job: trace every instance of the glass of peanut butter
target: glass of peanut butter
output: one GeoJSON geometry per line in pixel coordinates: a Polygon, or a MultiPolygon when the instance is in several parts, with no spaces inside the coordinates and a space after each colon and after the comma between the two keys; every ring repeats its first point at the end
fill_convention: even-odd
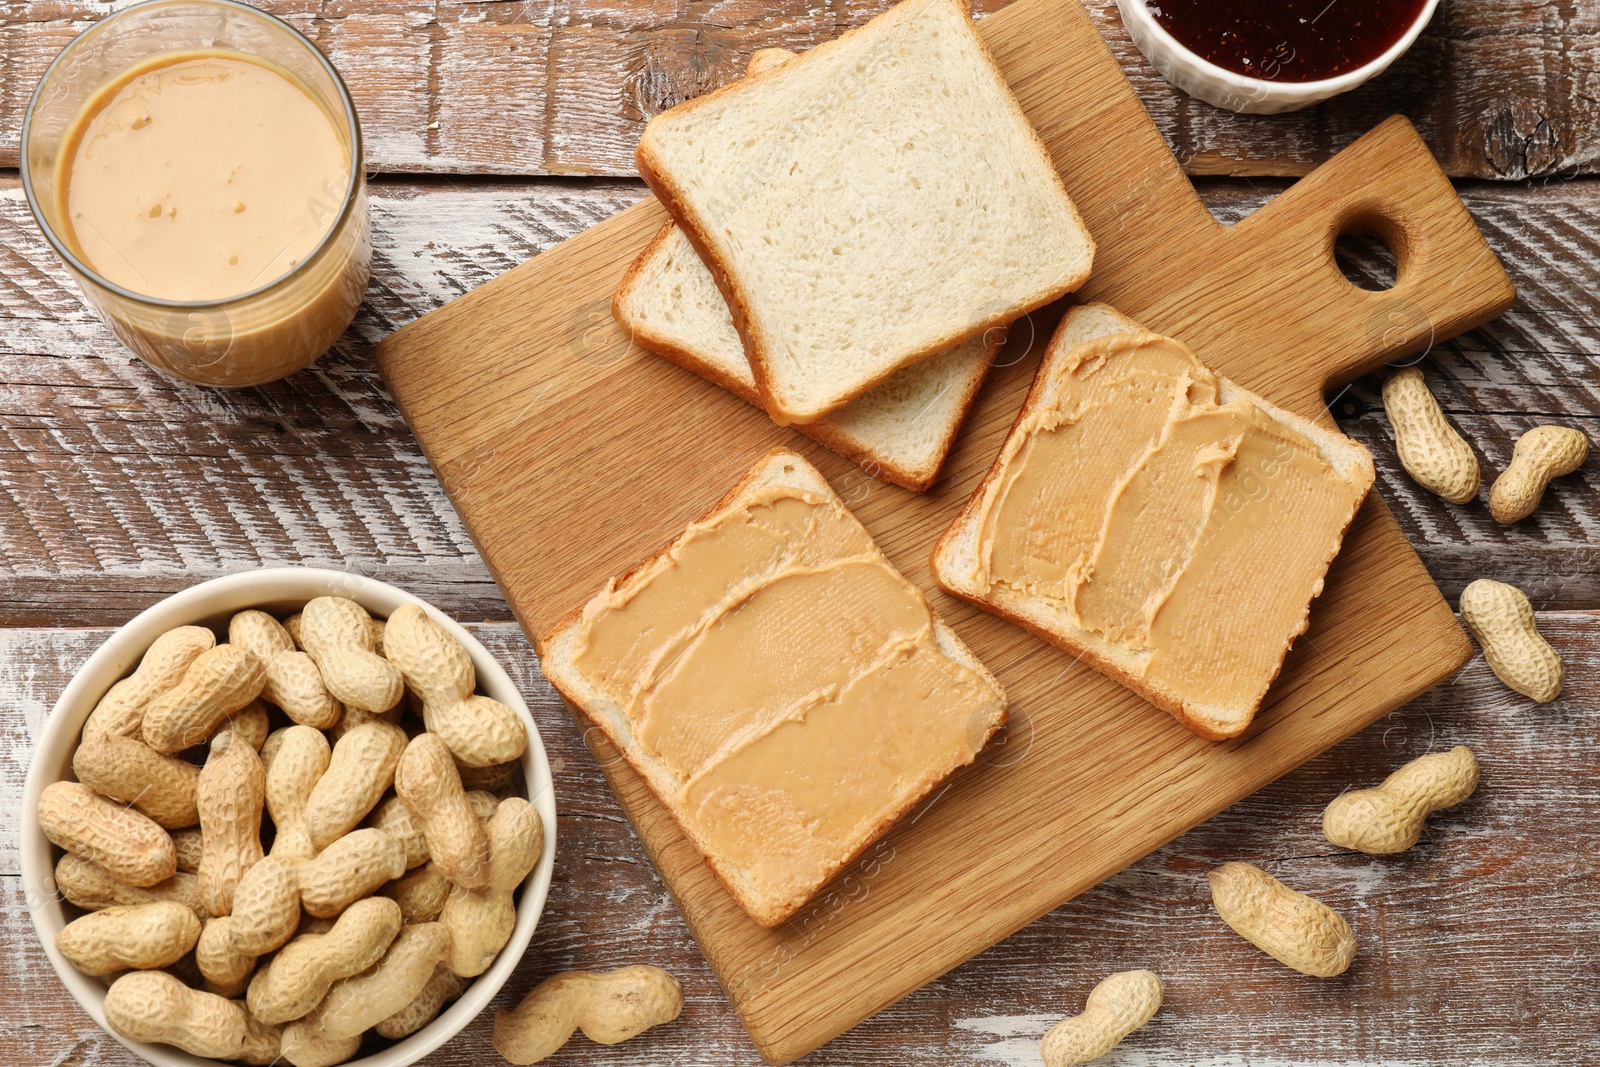
{"type": "Polygon", "coordinates": [[[368,282],[371,254],[359,121],[346,86],[323,54],[289,24],[233,0],[152,0],[110,15],[74,39],[48,68],[31,100],[23,128],[22,179],[30,208],[48,241],[119,339],[146,362],[175,377],[210,386],[245,387],[277,380],[304,368],[326,351],[351,323],[368,282]]]}

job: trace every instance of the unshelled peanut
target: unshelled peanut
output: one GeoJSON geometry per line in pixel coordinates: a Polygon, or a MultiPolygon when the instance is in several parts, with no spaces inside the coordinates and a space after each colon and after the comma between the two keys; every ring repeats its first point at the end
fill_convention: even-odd
{"type": "Polygon", "coordinates": [[[433,922],[441,913],[450,889],[450,883],[438,866],[431,862],[427,862],[386,885],[380,892],[400,904],[405,923],[433,922]]]}
{"type": "Polygon", "coordinates": [[[1463,504],[1475,499],[1481,483],[1479,463],[1472,449],[1449,423],[1427,385],[1421,369],[1413,366],[1396,371],[1385,380],[1382,391],[1385,408],[1394,430],[1398,456],[1403,466],[1420,485],[1451,503],[1463,504]]]}
{"type": "Polygon", "coordinates": [[[292,865],[313,858],[318,852],[305,825],[306,808],[313,790],[328,768],[331,758],[331,748],[323,733],[307,725],[295,725],[277,733],[279,737],[265,776],[265,804],[276,830],[270,854],[292,865]]]}
{"type": "Polygon", "coordinates": [[[466,978],[483,973],[510,938],[517,916],[512,894],[537,864],[543,849],[544,831],[539,812],[524,798],[514,797],[502,801],[486,826],[491,855],[490,872],[484,889],[472,889],[455,882],[451,887],[438,921],[450,931],[453,945],[447,963],[452,972],[466,978]]]}
{"type": "Polygon", "coordinates": [[[238,950],[233,939],[233,921],[229,915],[207,919],[195,949],[195,961],[204,981],[205,990],[232,1000],[244,992],[255,970],[256,958],[238,950]]]}
{"type": "Polygon", "coordinates": [[[115,906],[130,906],[172,901],[190,909],[202,920],[211,914],[200,891],[198,878],[193,874],[180,871],[161,883],[148,887],[135,887],[121,882],[94,863],[69,853],[57,863],[54,874],[57,888],[70,903],[86,911],[96,911],[115,906]]]}
{"type": "Polygon", "coordinates": [[[444,964],[436,965],[432,976],[412,1001],[395,1013],[375,1025],[374,1031],[381,1036],[393,1040],[399,1040],[419,1030],[435,1018],[445,1003],[458,997],[466,987],[467,981],[454,974],[444,964]]]}
{"type": "Polygon", "coordinates": [[[180,872],[197,873],[203,852],[203,835],[198,826],[171,831],[177,855],[177,867],[180,872]]]}
{"type": "Polygon", "coordinates": [[[220,755],[236,736],[253,749],[259,750],[264,744],[270,732],[270,719],[266,708],[259,699],[251,702],[242,709],[227,717],[212,736],[207,759],[220,755]]]}
{"type": "Polygon", "coordinates": [[[1587,458],[1589,443],[1586,435],[1574,428],[1546,424],[1527,431],[1517,441],[1510,464],[1491,486],[1489,500],[1491,515],[1501,524],[1512,524],[1530,515],[1538,506],[1551,480],[1576,471],[1587,458]]]}
{"type": "Polygon", "coordinates": [[[515,1008],[496,1012],[492,1041],[496,1050],[512,1064],[524,1065],[543,1060],[563,1046],[578,1028],[595,1043],[613,1045],[632,1038],[649,1028],[672,1021],[680,1015],[683,1005],[681,985],[667,972],[654,966],[633,965],[606,972],[577,971],[561,973],[540,983],[515,1008]]]}
{"type": "Polygon", "coordinates": [[[359,1035],[408,1005],[422,990],[449,951],[450,933],[437,923],[404,926],[376,965],[360,974],[335,982],[314,1012],[287,1027],[289,1031],[304,1027],[320,1029],[333,1038],[359,1035]]]}
{"type": "Polygon", "coordinates": [[[393,838],[381,830],[366,828],[356,830],[334,841],[315,858],[302,864],[299,869],[300,900],[306,914],[319,917],[330,917],[342,911],[358,898],[371,894],[386,882],[401,877],[405,872],[405,855],[403,847],[393,838]]]}
{"type": "Polygon", "coordinates": [[[287,1023],[305,1016],[321,1002],[334,982],[363,972],[381,958],[402,928],[399,905],[386,897],[370,897],[351,904],[325,933],[301,933],[290,941],[252,978],[246,999],[251,1013],[260,1021],[271,1024],[287,1023]]]}
{"type": "Polygon", "coordinates": [[[1352,963],[1357,946],[1352,929],[1338,913],[1311,897],[1295,891],[1262,870],[1246,863],[1232,862],[1211,871],[1209,877],[1214,907],[1226,923],[1244,938],[1284,964],[1309,976],[1330,977],[1343,973],[1352,963]]]}
{"type": "Polygon", "coordinates": [[[198,874],[202,891],[213,916],[227,915],[232,911],[235,888],[243,874],[264,856],[260,836],[264,798],[265,774],[258,753],[247,744],[232,744],[200,770],[198,801],[202,840],[202,856],[198,874]]]}
{"type": "Polygon", "coordinates": [[[405,851],[407,870],[413,869],[427,862],[430,858],[427,843],[421,825],[398,796],[390,796],[378,805],[364,823],[365,826],[382,830],[398,841],[405,851]]]}
{"type": "Polygon", "coordinates": [[[343,709],[323,682],[320,671],[307,653],[297,650],[289,632],[274,618],[265,612],[250,610],[236,614],[229,623],[229,643],[245,649],[262,663],[265,670],[264,699],[280,708],[293,722],[327,730],[338,721],[343,709]]]}
{"type": "Polygon", "coordinates": [[[171,836],[143,814],[104,798],[86,786],[75,782],[56,782],[44,787],[35,813],[42,832],[53,843],[70,853],[99,866],[114,878],[133,887],[154,887],[176,874],[176,850],[171,836]]]}
{"type": "Polygon", "coordinates": [[[301,917],[300,893],[296,870],[277,857],[268,856],[253,864],[244,874],[236,887],[230,927],[233,944],[239,951],[252,957],[258,957],[279,948],[295,934],[301,917]]]}
{"type": "Polygon", "coordinates": [[[1348,792],[1335,799],[1325,810],[1323,821],[1324,834],[1332,844],[1370,854],[1390,854],[1404,851],[1416,844],[1428,814],[1461,803],[1475,791],[1479,780],[1479,764],[1471,749],[1459,745],[1447,752],[1427,754],[1402,766],[1377,787],[1348,792]]]}
{"type": "Polygon", "coordinates": [[[115,906],[92,912],[68,924],[59,931],[55,939],[56,947],[79,971],[92,976],[100,976],[126,969],[156,969],[174,964],[194,947],[201,933],[201,923],[192,910],[175,901],[129,906],[115,906]]]}
{"type": "Polygon", "coordinates": [[[329,765],[312,789],[304,811],[303,822],[313,846],[320,849],[354,829],[378,803],[393,782],[394,770],[408,742],[406,732],[398,726],[382,722],[368,722],[349,731],[334,745],[329,765]]]}
{"type": "Polygon", "coordinates": [[[196,800],[199,768],[183,760],[154,751],[140,739],[112,734],[105,734],[83,742],[73,755],[73,770],[80,782],[106,797],[135,807],[164,828],[175,829],[193,826],[199,821],[196,800]]]}
{"type": "Polygon", "coordinates": [[[489,884],[490,845],[483,823],[475,816],[464,792],[450,748],[435,734],[425,732],[409,742],[395,769],[394,790],[422,829],[429,856],[452,882],[466,889],[481,890],[489,884]]]}
{"type": "Polygon", "coordinates": [[[300,1027],[291,1030],[286,1026],[281,1034],[279,1050],[282,1060],[295,1067],[328,1067],[345,1062],[355,1056],[362,1044],[362,1036],[334,1037],[319,1029],[300,1027]]]}
{"type": "Polygon", "coordinates": [[[246,1037],[237,1058],[241,1062],[259,1067],[268,1067],[279,1062],[281,1055],[281,1027],[261,1022],[249,1014],[243,1001],[234,1000],[235,1004],[246,1010],[246,1037]]]}
{"type": "Polygon", "coordinates": [[[336,597],[320,597],[309,602],[302,611],[299,629],[299,642],[315,663],[328,690],[342,704],[370,712],[384,712],[398,705],[403,691],[403,683],[399,671],[383,656],[377,655],[368,612],[352,600],[336,597]]]}
{"type": "Polygon", "coordinates": [[[104,735],[139,737],[146,705],[153,699],[176,686],[197,656],[215,646],[215,635],[208,629],[198,626],[182,626],[162,634],[150,645],[133,674],[113,685],[90,714],[83,728],[82,738],[85,742],[104,735]]]}
{"type": "Polygon", "coordinates": [[[136,971],[119,977],[111,986],[102,1005],[106,1022],[112,1029],[133,1041],[169,1044],[198,1056],[222,1060],[234,1059],[240,1054],[247,1036],[246,1012],[223,997],[186,987],[178,978],[161,971],[136,971]]]}
{"type": "Polygon", "coordinates": [[[158,752],[173,753],[206,742],[230,715],[242,710],[259,696],[264,682],[264,670],[260,663],[244,651],[229,645],[219,645],[200,654],[190,665],[178,685],[151,700],[145,709],[141,729],[143,740],[158,752]]]}
{"type": "Polygon", "coordinates": [[[527,729],[514,711],[486,696],[474,694],[476,675],[470,656],[454,637],[417,605],[402,605],[391,614],[385,636],[386,655],[404,676],[405,684],[424,700],[423,717],[427,730],[440,736],[460,764],[476,768],[519,759],[527,745],[527,729]]]}
{"type": "Polygon", "coordinates": [[[1049,1028],[1041,1042],[1040,1053],[1046,1067],[1072,1067],[1104,1056],[1130,1034],[1144,1025],[1160,1008],[1163,997],[1163,984],[1158,976],[1147,970],[1133,970],[1111,974],[1097,984],[1088,996],[1084,1010],[1080,1015],[1063,1020],[1049,1028]]]}
{"type": "Polygon", "coordinates": [[[1538,631],[1532,606],[1525,594],[1514,586],[1486,579],[1479,579],[1469,584],[1462,592],[1459,605],[1462,618],[1482,648],[1487,662],[1497,677],[1512,689],[1540,703],[1553,702],[1560,694],[1564,684],[1564,665],[1560,656],[1538,631]]]}

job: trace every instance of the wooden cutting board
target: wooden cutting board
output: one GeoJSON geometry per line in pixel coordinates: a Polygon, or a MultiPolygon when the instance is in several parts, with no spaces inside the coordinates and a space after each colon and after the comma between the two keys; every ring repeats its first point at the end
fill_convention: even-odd
{"type": "MultiPolygon", "coordinates": [[[[1143,701],[1026,633],[935,591],[927,554],[999,450],[1060,309],[1019,321],[935,488],[922,497],[883,483],[698,378],[629,344],[608,312],[614,284],[666,215],[647,200],[392,335],[378,355],[399,404],[523,626],[534,635],[671,538],[774,444],[802,451],[827,474],[886,552],[1002,680],[1012,700],[1012,724],[973,766],[929,799],[788,924],[764,931],[745,916],[636,776],[595,734],[594,748],[635,827],[764,1057],[782,1064],[811,1050],[1448,677],[1468,659],[1469,643],[1403,534],[1374,494],[1353,524],[1303,636],[1247,736],[1222,744],[1204,742],[1143,701]]],[[[1213,368],[1287,407],[1326,421],[1324,390],[1499,315],[1514,298],[1511,283],[1409,123],[1392,118],[1238,226],[1222,227],[1207,212],[1083,10],[1072,0],[1020,0],[979,25],[1099,243],[1093,278],[1079,298],[1108,301],[1152,328],[1181,337],[1213,368]],[[1332,259],[1335,236],[1353,230],[1377,231],[1396,253],[1398,284],[1381,294],[1352,287],[1332,259]]]]}

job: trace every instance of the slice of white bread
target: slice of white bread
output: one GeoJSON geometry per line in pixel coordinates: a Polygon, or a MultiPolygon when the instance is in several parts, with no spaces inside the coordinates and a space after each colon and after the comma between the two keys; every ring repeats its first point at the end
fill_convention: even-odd
{"type": "MultiPolygon", "coordinates": [[[[586,605],[568,615],[537,641],[544,674],[565,698],[595,724],[641,776],[745,910],[760,924],[772,927],[790,916],[955,768],[970,762],[1005,718],[1006,700],[1000,685],[915,589],[892,568],[819,472],[797,454],[780,448],[768,454],[723,498],[660,553],[611,583],[586,605]],[[764,861],[739,862],[700,821],[710,802],[690,789],[706,769],[685,776],[669,745],[650,750],[651,738],[630,712],[639,691],[623,692],[619,682],[604,683],[604,673],[584,670],[590,640],[606,643],[616,631],[590,631],[605,616],[653,596],[681,605],[672,594],[684,588],[723,593],[726,599],[703,611],[696,603],[683,609],[698,622],[686,632],[661,637],[651,616],[650,640],[663,639],[677,658],[659,660],[656,645],[624,641],[631,654],[643,646],[639,662],[670,664],[661,672],[709,708],[722,707],[739,724],[731,742],[704,730],[681,731],[715,754],[740,751],[771,736],[749,722],[743,701],[727,699],[730,684],[744,698],[738,677],[699,678],[692,669],[694,647],[734,614],[725,603],[748,604],[774,586],[707,572],[726,565],[725,545],[717,542],[713,563],[687,543],[691,537],[721,522],[748,528],[757,509],[769,506],[773,492],[802,495],[824,507],[832,531],[819,534],[814,524],[774,522],[762,530],[782,530],[782,549],[803,558],[805,573],[814,575],[836,543],[851,546],[842,561],[867,561],[901,592],[897,618],[920,618],[918,654],[932,657],[962,682],[957,692],[982,696],[969,706],[905,703],[895,708],[853,705],[850,730],[867,731],[872,742],[815,735],[798,751],[826,753],[821,759],[781,759],[762,789],[737,808],[748,816],[788,809],[787,773],[803,774],[811,794],[845,794],[865,779],[886,785],[843,825],[853,828],[841,838],[826,838],[827,851],[818,854],[810,839],[759,837],[759,848],[778,857],[805,855],[800,877],[776,879],[764,861]],[[885,733],[878,720],[914,724],[914,728],[885,733]],[[957,758],[927,759],[930,738],[941,739],[937,751],[957,758]],[[650,585],[666,580],[665,590],[650,585]]],[[[826,729],[828,710],[843,698],[825,686],[833,695],[786,718],[785,727],[826,729]]],[[[831,615],[814,621],[837,632],[847,622],[831,615]]],[[[839,640],[858,643],[860,634],[845,629],[839,640]]],[[[813,820],[795,817],[791,824],[807,828],[813,820]]],[[[646,703],[638,715],[660,714],[646,703]]],[[[784,612],[794,628],[804,621],[784,612]]],[[[806,675],[798,680],[802,689],[813,685],[806,675]]],[[[759,672],[759,655],[747,665],[759,672]]]]}
{"type": "Polygon", "coordinates": [[[982,518],[1007,485],[1007,463],[1022,443],[1017,436],[1032,413],[1054,405],[1064,379],[1072,371],[1074,350],[1099,338],[1144,333],[1142,326],[1102,303],[1072,308],[1054,335],[1016,425],[992,468],[932,552],[932,567],[937,582],[951,593],[976,604],[1081,657],[1092,666],[1167,711],[1201,736],[1217,740],[1238,735],[1249,725],[1290,644],[1308,625],[1310,601],[1322,591],[1322,578],[1375,474],[1369,451],[1359,443],[1275,405],[1223,378],[1218,379],[1218,402],[1246,399],[1271,418],[1313,442],[1317,453],[1345,485],[1339,492],[1350,497],[1349,513],[1336,530],[1323,531],[1332,538],[1332,550],[1324,560],[1310,560],[1309,566],[1322,565],[1309,589],[1281,589],[1283,597],[1300,597],[1305,609],[1284,633],[1267,633],[1247,622],[1240,628],[1251,631],[1250,639],[1276,643],[1277,660],[1266,677],[1250,677],[1258,687],[1254,697],[1234,703],[1209,703],[1184,690],[1154,684],[1147,676],[1148,656],[1084,627],[1060,601],[999,580],[986,584],[979,580],[982,518]]]}
{"type": "MultiPolygon", "coordinates": [[[[874,476],[920,493],[932,484],[1004,336],[1005,327],[996,327],[899,371],[839,409],[797,429],[859,465],[874,476]]],[[[626,273],[613,300],[613,313],[638,344],[721,386],[752,405],[761,407],[761,397],[727,305],[710,274],[682,230],[669,221],[626,273]]]]}
{"type": "Polygon", "coordinates": [[[779,422],[806,423],[836,409],[903,367],[1022,315],[1078,287],[1088,277],[1094,245],[1044,147],[1014,98],[959,0],[905,0],[869,23],[782,64],[675,107],[650,121],[635,154],[639,171],[697,247],[727,300],[766,408],[779,422]]]}

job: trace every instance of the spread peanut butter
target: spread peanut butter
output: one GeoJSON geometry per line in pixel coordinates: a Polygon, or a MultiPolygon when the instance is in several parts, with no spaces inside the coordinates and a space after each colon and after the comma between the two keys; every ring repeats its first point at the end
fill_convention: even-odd
{"type": "Polygon", "coordinates": [[[1120,663],[1154,688],[1199,704],[1254,706],[1276,675],[1288,645],[1305,627],[1308,611],[1365,489],[1336,471],[1311,439],[1244,397],[1222,402],[1222,383],[1184,345],[1152,333],[1100,337],[1066,355],[1049,402],[1035,405],[1007,440],[995,489],[981,502],[974,580],[985,593],[998,584],[1044,600],[1070,622],[1124,651],[1120,663]]]}
{"type": "Polygon", "coordinates": [[[691,527],[668,551],[591,602],[584,614],[573,663],[621,704],[642,754],[669,769],[676,795],[663,798],[702,841],[767,893],[803,900],[932,784],[971,759],[1001,718],[1003,695],[988,677],[945,652],[924,595],[894,569],[842,503],[801,489],[770,485],[747,492],[737,505],[691,527]]]}

